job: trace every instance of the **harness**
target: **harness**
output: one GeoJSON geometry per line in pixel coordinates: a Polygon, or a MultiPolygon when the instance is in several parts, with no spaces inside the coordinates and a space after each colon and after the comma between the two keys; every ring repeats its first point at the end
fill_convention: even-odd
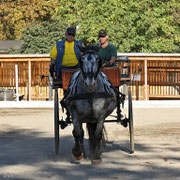
{"type": "Polygon", "coordinates": [[[109,97],[113,97],[113,95],[112,94],[108,94],[105,92],[97,92],[99,93],[94,93],[80,94],[73,96],[71,96],[67,99],[72,100],[88,99],[91,100],[93,99],[102,98],[109,97]]]}
{"type": "MultiPolygon", "coordinates": [[[[105,86],[107,86],[109,85],[109,88],[113,89],[115,93],[118,90],[108,81],[109,84],[107,85],[107,82],[104,86],[105,92],[104,90],[104,92],[88,93],[85,94],[77,93],[76,89],[73,88],[76,87],[77,80],[80,74],[80,73],[76,75],[74,82],[72,81],[73,82],[70,86],[72,87],[74,91],[73,91],[74,93],[71,92],[72,89],[68,88],[63,98],[60,102],[62,107],[63,113],[64,111],[64,107],[67,111],[66,100],[68,97],[68,100],[72,101],[79,100],[88,100],[89,103],[91,108],[91,113],[92,111],[90,119],[95,119],[91,116],[93,116],[93,101],[94,99],[103,98],[110,98],[114,97],[112,93],[108,93],[108,88],[105,88],[105,86]]],[[[105,78],[102,74],[102,78],[103,78],[105,82],[106,81],[109,79],[104,79],[105,78]]]]}

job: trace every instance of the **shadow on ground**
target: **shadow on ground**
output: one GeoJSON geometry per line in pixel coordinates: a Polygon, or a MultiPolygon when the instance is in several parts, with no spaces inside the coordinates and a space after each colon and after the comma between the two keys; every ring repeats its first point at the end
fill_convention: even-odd
{"type": "MultiPolygon", "coordinates": [[[[154,179],[158,180],[163,179],[172,179],[172,177],[180,177],[179,169],[173,168],[170,166],[159,166],[158,163],[146,163],[155,158],[160,159],[162,155],[160,149],[148,146],[144,141],[144,144],[136,142],[135,147],[137,153],[152,154],[142,160],[136,153],[133,155],[128,154],[129,141],[124,141],[120,142],[114,141],[108,141],[106,149],[102,154],[103,163],[95,166],[90,164],[90,160],[77,162],[72,159],[71,155],[71,151],[74,141],[71,135],[60,137],[60,148],[58,157],[56,163],[54,160],[54,138],[43,134],[45,133],[30,129],[19,129],[15,127],[8,126],[4,126],[4,130],[0,132],[0,169],[22,165],[22,167],[25,166],[37,168],[36,170],[24,173],[23,169],[14,175],[10,173],[0,171],[0,179],[11,179],[15,180],[36,179],[53,179],[72,180],[79,179],[77,180],[94,179],[121,179],[125,180],[154,179]],[[163,177],[159,175],[159,172],[163,173],[163,177]]],[[[173,152],[177,152],[179,147],[173,148],[166,144],[166,148],[169,147],[168,150],[173,152]]],[[[90,158],[87,139],[85,139],[85,147],[88,157],[90,158]]],[[[179,161],[180,157],[178,157],[173,160],[179,161]]]]}

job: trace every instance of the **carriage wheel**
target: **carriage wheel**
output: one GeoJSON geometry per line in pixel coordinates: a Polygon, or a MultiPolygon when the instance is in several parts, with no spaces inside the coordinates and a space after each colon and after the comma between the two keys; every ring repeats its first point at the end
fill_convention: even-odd
{"type": "Polygon", "coordinates": [[[58,155],[59,147],[59,104],[58,95],[58,91],[59,90],[55,89],[54,104],[54,126],[55,142],[55,154],[58,155]]]}
{"type": "Polygon", "coordinates": [[[129,86],[128,93],[128,112],[129,126],[130,140],[130,153],[134,153],[134,135],[133,120],[133,116],[132,101],[131,89],[129,86]]]}

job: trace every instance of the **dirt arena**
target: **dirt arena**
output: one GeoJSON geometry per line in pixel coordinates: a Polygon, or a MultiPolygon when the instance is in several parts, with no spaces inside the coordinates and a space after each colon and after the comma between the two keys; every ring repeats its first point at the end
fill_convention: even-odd
{"type": "MultiPolygon", "coordinates": [[[[60,130],[60,150],[58,158],[56,162],[54,160],[54,144],[53,121],[53,108],[42,108],[30,109],[0,108],[0,180],[77,180],[107,180],[111,179],[132,180],[180,180],[180,108],[134,108],[135,151],[134,155],[128,153],[129,145],[129,139],[128,128],[125,128],[118,124],[114,123],[105,124],[108,135],[107,148],[102,150],[102,164],[98,165],[91,165],[91,160],[74,161],[71,155],[71,150],[74,142],[72,135],[72,126],[68,126],[65,130],[60,130]]],[[[88,149],[87,132],[85,134],[85,147],[88,157],[90,157],[88,149]]]]}

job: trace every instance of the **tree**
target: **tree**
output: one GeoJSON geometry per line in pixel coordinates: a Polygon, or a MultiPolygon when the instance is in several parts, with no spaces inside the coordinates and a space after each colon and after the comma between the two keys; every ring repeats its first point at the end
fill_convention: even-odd
{"type": "Polygon", "coordinates": [[[42,1],[36,0],[1,0],[0,5],[0,39],[4,40],[9,39],[19,39],[21,36],[22,32],[25,28],[31,24],[36,23],[41,23],[41,22],[49,20],[53,16],[54,12],[57,7],[57,1],[45,0],[40,0],[42,1]]]}
{"type": "Polygon", "coordinates": [[[104,0],[77,0],[79,1],[71,0],[61,0],[57,13],[58,17],[63,17],[69,24],[80,27],[77,33],[79,39],[84,39],[84,41],[90,43],[94,43],[97,39],[97,35],[98,31],[102,28],[107,29],[110,39],[114,43],[115,43],[118,49],[118,52],[179,52],[180,42],[180,31],[178,11],[179,11],[180,3],[174,0],[129,0],[110,0],[112,1],[104,0]]]}
{"type": "Polygon", "coordinates": [[[27,27],[24,31],[20,40],[22,42],[22,46],[21,49],[17,50],[11,50],[11,53],[49,53],[52,48],[56,42],[64,38],[64,34],[67,27],[66,23],[62,23],[62,21],[56,20],[49,20],[51,21],[46,21],[41,24],[34,24],[32,25],[27,27]]]}
{"type": "MultiPolygon", "coordinates": [[[[65,26],[72,26],[77,27],[77,36],[76,38],[84,41],[84,43],[92,44],[98,41],[97,34],[100,29],[105,29],[108,31],[109,39],[117,46],[118,52],[144,52],[167,53],[175,53],[180,52],[180,14],[179,16],[180,8],[180,2],[175,0],[124,0],[61,0],[56,7],[49,8],[46,12],[51,12],[50,9],[53,9],[56,13],[53,17],[58,18],[63,31],[64,36],[65,26]]],[[[24,49],[22,52],[48,52],[48,46],[44,43],[40,42],[42,39],[41,31],[48,31],[43,24],[42,26],[36,24],[28,28],[21,39],[24,44],[24,49]],[[36,47],[35,42],[40,44],[36,50],[31,49],[36,47]],[[34,33],[36,34],[36,38],[31,37],[34,33]],[[38,43],[36,40],[40,35],[38,43]],[[26,47],[29,50],[25,50],[26,47]]],[[[49,16],[43,16],[44,18],[34,18],[37,20],[45,20],[49,21],[50,16],[54,13],[49,13],[49,16]]],[[[53,39],[61,39],[62,37],[54,34],[53,39]]],[[[27,0],[32,2],[37,3],[37,0],[27,0]]],[[[47,37],[43,40],[46,42],[47,37]]],[[[37,21],[31,21],[32,23],[37,21]]],[[[7,31],[7,33],[11,31],[7,31]]]]}

